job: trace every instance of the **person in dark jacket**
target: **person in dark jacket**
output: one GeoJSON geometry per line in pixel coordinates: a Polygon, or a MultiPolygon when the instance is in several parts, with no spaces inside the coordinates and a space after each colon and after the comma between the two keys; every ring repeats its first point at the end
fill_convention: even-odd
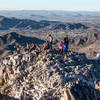
{"type": "Polygon", "coordinates": [[[64,44],[62,46],[64,54],[64,58],[68,57],[67,56],[68,48],[69,44],[68,35],[64,38],[64,44]]]}

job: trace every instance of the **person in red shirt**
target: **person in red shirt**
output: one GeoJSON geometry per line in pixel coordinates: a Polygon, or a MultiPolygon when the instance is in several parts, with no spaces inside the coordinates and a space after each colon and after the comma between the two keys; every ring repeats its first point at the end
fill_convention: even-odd
{"type": "Polygon", "coordinates": [[[62,42],[64,41],[60,41],[59,46],[59,52],[62,53],[63,53],[63,47],[62,47],[64,43],[62,42]]]}

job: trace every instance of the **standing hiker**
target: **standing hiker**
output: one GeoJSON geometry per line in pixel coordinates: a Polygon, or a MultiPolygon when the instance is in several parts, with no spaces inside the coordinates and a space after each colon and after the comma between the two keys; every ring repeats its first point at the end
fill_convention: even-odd
{"type": "Polygon", "coordinates": [[[52,46],[53,38],[51,34],[48,36],[49,48],[52,49],[52,46]]]}
{"type": "Polygon", "coordinates": [[[68,47],[69,44],[68,35],[64,38],[64,44],[62,46],[64,54],[64,58],[66,58],[67,57],[68,47]]]}
{"type": "Polygon", "coordinates": [[[68,47],[69,42],[68,35],[66,35],[65,39],[64,37],[64,42],[67,46],[68,47]]]}
{"type": "Polygon", "coordinates": [[[28,52],[29,52],[31,47],[30,44],[27,43],[26,47],[28,52]]]}
{"type": "Polygon", "coordinates": [[[63,53],[63,43],[64,45],[63,41],[60,41],[59,46],[59,53],[63,53]]]}
{"type": "Polygon", "coordinates": [[[67,44],[69,40],[68,38],[68,35],[66,35],[65,40],[67,44]]]}

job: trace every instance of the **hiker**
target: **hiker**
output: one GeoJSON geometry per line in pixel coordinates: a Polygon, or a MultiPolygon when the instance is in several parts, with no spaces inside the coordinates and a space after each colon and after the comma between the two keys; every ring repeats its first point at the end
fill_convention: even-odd
{"type": "Polygon", "coordinates": [[[35,50],[33,50],[33,54],[36,58],[39,54],[40,52],[41,54],[41,49],[39,45],[36,45],[36,46],[35,50]]]}
{"type": "Polygon", "coordinates": [[[68,47],[69,39],[68,41],[68,37],[67,35],[64,39],[64,44],[62,46],[64,54],[64,58],[68,57],[67,56],[68,47]]]}
{"type": "Polygon", "coordinates": [[[65,40],[67,44],[69,40],[68,39],[68,35],[66,35],[65,40]]]}
{"type": "Polygon", "coordinates": [[[17,54],[20,54],[20,49],[21,48],[17,49],[17,54]]]}
{"type": "Polygon", "coordinates": [[[64,43],[66,43],[68,47],[69,41],[68,36],[67,34],[65,38],[64,36],[64,43]]]}
{"type": "Polygon", "coordinates": [[[67,51],[68,49],[69,42],[68,35],[66,35],[66,37],[64,39],[64,45],[65,43],[67,47],[67,51]]]}
{"type": "Polygon", "coordinates": [[[13,52],[14,55],[19,54],[20,54],[20,48],[19,44],[16,44],[15,47],[16,51],[15,49],[13,52]]]}
{"type": "Polygon", "coordinates": [[[23,50],[24,53],[27,52],[27,48],[25,47],[23,50]]]}
{"type": "Polygon", "coordinates": [[[30,44],[27,43],[25,49],[24,47],[23,52],[29,52],[31,47],[30,44]]]}
{"type": "Polygon", "coordinates": [[[48,37],[49,47],[51,50],[52,48],[53,37],[51,35],[51,33],[48,37]]]}
{"type": "Polygon", "coordinates": [[[64,43],[63,48],[64,52],[64,56],[66,59],[68,50],[69,42],[68,35],[66,35],[66,37],[64,39],[64,43]]]}
{"type": "Polygon", "coordinates": [[[43,50],[45,50],[49,49],[49,45],[47,40],[46,43],[43,44],[43,50]]]}
{"type": "Polygon", "coordinates": [[[44,43],[43,46],[43,50],[47,50],[47,43],[44,43]]]}
{"type": "Polygon", "coordinates": [[[62,42],[64,41],[60,41],[59,46],[59,52],[62,53],[63,53],[63,47],[62,47],[64,43],[62,42]]]}
{"type": "Polygon", "coordinates": [[[14,55],[20,54],[20,49],[16,49],[18,50],[14,50],[13,54],[14,52],[14,55]]]}
{"type": "Polygon", "coordinates": [[[67,56],[67,49],[68,49],[66,44],[64,43],[62,46],[64,54],[64,58],[68,57],[67,56]]]}
{"type": "Polygon", "coordinates": [[[14,50],[13,53],[15,56],[17,54],[17,50],[14,50]]]}
{"type": "Polygon", "coordinates": [[[30,52],[36,49],[36,45],[32,43],[30,50],[30,52]]]}
{"type": "Polygon", "coordinates": [[[15,44],[17,45],[14,47],[19,48],[20,47],[19,44],[15,44]]]}
{"type": "Polygon", "coordinates": [[[31,47],[30,44],[27,43],[26,48],[29,53],[31,47]]]}
{"type": "Polygon", "coordinates": [[[95,84],[94,88],[97,89],[99,88],[99,85],[95,79],[94,84],[95,84]]]}
{"type": "Polygon", "coordinates": [[[37,44],[36,49],[40,54],[41,50],[41,49],[39,45],[38,46],[37,44]]]}
{"type": "Polygon", "coordinates": [[[25,88],[24,86],[21,94],[20,100],[26,100],[25,88]]]}
{"type": "Polygon", "coordinates": [[[17,43],[16,46],[17,54],[20,54],[20,47],[17,43]]]}

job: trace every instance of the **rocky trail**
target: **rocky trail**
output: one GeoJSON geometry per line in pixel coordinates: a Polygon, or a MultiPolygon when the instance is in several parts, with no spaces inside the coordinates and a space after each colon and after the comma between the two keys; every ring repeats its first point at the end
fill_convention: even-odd
{"type": "MultiPolygon", "coordinates": [[[[8,100],[14,100],[14,98],[18,99],[19,99],[22,91],[23,87],[25,87],[25,92],[27,100],[100,100],[100,64],[95,60],[86,59],[85,54],[81,54],[74,52],[70,51],[66,59],[64,59],[63,55],[58,53],[59,52],[55,49],[51,51],[49,50],[41,52],[37,57],[35,55],[34,57],[33,51],[31,52],[27,52],[23,54],[13,55],[9,55],[9,57],[7,58],[2,59],[0,65],[0,93],[7,96],[11,97],[15,97],[11,99],[8,100]],[[95,86],[94,81],[97,81],[99,85],[99,87],[95,89],[95,86]]],[[[5,99],[0,99],[0,100],[4,100],[5,99]]]]}

